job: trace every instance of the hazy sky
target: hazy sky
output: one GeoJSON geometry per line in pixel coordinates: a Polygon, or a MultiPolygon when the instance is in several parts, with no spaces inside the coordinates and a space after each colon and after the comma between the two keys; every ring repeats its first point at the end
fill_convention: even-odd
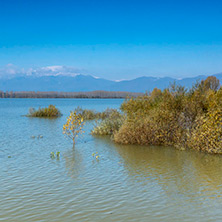
{"type": "Polygon", "coordinates": [[[222,1],[187,0],[183,1],[178,0],[174,1],[162,0],[145,1],[137,0],[133,1],[127,0],[104,0],[98,1],[88,0],[36,0],[0,0],[0,68],[10,63],[25,69],[46,66],[62,65],[86,71],[86,73],[109,79],[131,79],[142,75],[153,76],[164,76],[181,77],[205,74],[212,74],[222,72],[222,1]]]}

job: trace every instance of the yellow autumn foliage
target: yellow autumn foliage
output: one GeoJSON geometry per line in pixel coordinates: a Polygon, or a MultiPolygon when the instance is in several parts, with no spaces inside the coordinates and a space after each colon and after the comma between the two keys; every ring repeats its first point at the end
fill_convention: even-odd
{"type": "Polygon", "coordinates": [[[81,114],[77,114],[77,113],[75,110],[74,112],[72,111],[67,119],[67,121],[63,126],[63,134],[64,134],[70,138],[73,142],[73,146],[75,145],[76,139],[78,136],[78,134],[83,132],[84,121],[82,116],[81,114]]]}
{"type": "Polygon", "coordinates": [[[159,145],[170,145],[179,148],[190,148],[211,153],[222,153],[222,88],[219,88],[219,81],[214,77],[209,77],[204,81],[202,81],[189,90],[187,90],[183,87],[174,84],[169,88],[162,91],[157,89],[155,89],[149,94],[140,97],[127,99],[122,105],[120,109],[125,113],[126,117],[118,131],[115,131],[113,137],[115,142],[123,144],[159,145]]]}

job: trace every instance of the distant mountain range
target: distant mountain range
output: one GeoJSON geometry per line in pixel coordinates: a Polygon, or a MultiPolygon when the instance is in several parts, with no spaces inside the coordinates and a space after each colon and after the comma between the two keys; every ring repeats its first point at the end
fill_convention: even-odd
{"type": "MultiPolygon", "coordinates": [[[[155,77],[148,77],[144,76],[132,80],[114,81],[108,80],[87,75],[78,74],[70,76],[59,73],[58,75],[26,75],[16,76],[8,78],[0,78],[0,90],[5,91],[56,91],[71,92],[92,91],[96,90],[115,91],[140,92],[152,91],[156,87],[160,89],[164,89],[170,85],[170,83],[176,82],[176,83],[189,88],[196,82],[207,78],[208,77],[203,75],[191,78],[176,79],[168,77],[159,78],[155,77]]],[[[214,75],[222,82],[222,73],[214,75]]]]}

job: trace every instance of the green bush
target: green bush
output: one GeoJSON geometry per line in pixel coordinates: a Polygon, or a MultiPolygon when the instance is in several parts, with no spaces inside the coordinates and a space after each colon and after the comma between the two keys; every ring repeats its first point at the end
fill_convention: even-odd
{"type": "Polygon", "coordinates": [[[82,109],[82,108],[78,106],[74,111],[75,112],[78,114],[80,114],[84,119],[85,120],[93,120],[98,118],[97,116],[97,112],[93,110],[86,109],[82,109]]]}
{"type": "Polygon", "coordinates": [[[115,118],[110,117],[108,118],[107,118],[98,123],[97,124],[93,129],[91,132],[92,135],[112,135],[117,131],[118,131],[121,126],[123,123],[123,117],[115,118]]]}
{"type": "Polygon", "coordinates": [[[107,108],[106,110],[102,112],[98,112],[94,110],[86,109],[82,109],[81,107],[77,107],[74,111],[79,114],[81,114],[81,115],[84,119],[85,120],[103,119],[110,118],[118,118],[122,115],[121,114],[117,109],[113,109],[107,108]]]}
{"type": "Polygon", "coordinates": [[[56,117],[60,117],[62,115],[60,111],[53,105],[49,105],[49,106],[44,108],[40,108],[37,110],[33,109],[35,108],[30,108],[29,111],[30,112],[26,115],[29,117],[43,117],[47,118],[54,117],[54,118],[56,117]]]}

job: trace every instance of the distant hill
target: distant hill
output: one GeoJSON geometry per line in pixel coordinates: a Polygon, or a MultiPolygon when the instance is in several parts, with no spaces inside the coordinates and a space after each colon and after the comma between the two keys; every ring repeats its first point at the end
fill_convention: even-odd
{"type": "MultiPolygon", "coordinates": [[[[148,77],[144,76],[132,80],[114,81],[98,78],[88,75],[83,75],[80,74],[72,76],[61,75],[33,76],[35,75],[29,76],[27,75],[9,78],[0,78],[0,90],[5,91],[49,91],[72,92],[85,92],[98,90],[113,91],[139,92],[151,91],[156,87],[162,89],[168,87],[171,83],[175,82],[188,88],[192,86],[196,81],[206,79],[208,76],[199,76],[191,78],[184,78],[180,80],[168,77],[161,78],[153,77],[148,77]]],[[[222,82],[222,73],[213,75],[217,77],[222,82]]]]}

